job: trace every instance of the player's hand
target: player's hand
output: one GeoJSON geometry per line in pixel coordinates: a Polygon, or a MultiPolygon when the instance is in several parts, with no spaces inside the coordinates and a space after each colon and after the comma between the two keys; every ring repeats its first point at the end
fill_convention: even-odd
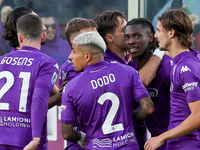
{"type": "Polygon", "coordinates": [[[23,150],[36,150],[36,149],[38,146],[40,142],[40,138],[38,137],[37,137],[33,138],[33,139],[29,144],[25,146],[23,150]]]}
{"type": "Polygon", "coordinates": [[[59,88],[59,93],[62,94],[64,87],[69,81],[68,80],[66,81],[63,80],[62,84],[59,88]]]}
{"type": "Polygon", "coordinates": [[[146,150],[156,150],[156,149],[164,144],[164,142],[158,135],[157,137],[153,137],[151,138],[145,143],[144,148],[146,150]]]}

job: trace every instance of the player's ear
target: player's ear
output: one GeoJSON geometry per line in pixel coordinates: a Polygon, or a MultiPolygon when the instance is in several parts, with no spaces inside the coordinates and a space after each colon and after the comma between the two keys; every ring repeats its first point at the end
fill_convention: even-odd
{"type": "Polygon", "coordinates": [[[73,37],[71,38],[70,39],[70,43],[73,44],[74,37],[73,37]]]}
{"type": "Polygon", "coordinates": [[[92,59],[92,54],[88,52],[85,53],[85,58],[86,62],[90,62],[92,59]]]}
{"type": "Polygon", "coordinates": [[[175,30],[173,29],[171,29],[168,31],[170,38],[173,38],[175,34],[175,30]]]}
{"type": "Polygon", "coordinates": [[[22,35],[21,34],[17,34],[18,36],[18,42],[21,43],[22,43],[24,39],[22,35]]]}
{"type": "Polygon", "coordinates": [[[42,42],[46,39],[46,32],[43,32],[41,39],[41,43],[42,42]]]}
{"type": "Polygon", "coordinates": [[[153,41],[153,34],[152,32],[149,36],[149,43],[152,43],[153,41]]]}
{"type": "Polygon", "coordinates": [[[105,37],[105,39],[108,43],[113,44],[114,42],[112,34],[107,34],[105,37]]]}

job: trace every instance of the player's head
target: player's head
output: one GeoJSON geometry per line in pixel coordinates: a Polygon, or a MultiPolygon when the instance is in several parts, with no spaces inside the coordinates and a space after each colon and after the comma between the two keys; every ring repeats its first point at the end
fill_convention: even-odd
{"type": "Polygon", "coordinates": [[[30,13],[34,13],[32,9],[25,7],[21,7],[17,8],[11,11],[7,16],[7,18],[4,26],[4,30],[2,34],[2,38],[4,38],[4,39],[9,41],[9,45],[13,47],[18,47],[20,46],[18,40],[16,25],[17,20],[22,16],[30,13]]]}
{"type": "Polygon", "coordinates": [[[100,35],[102,36],[106,43],[109,48],[109,44],[115,44],[118,48],[122,49],[126,48],[126,45],[124,39],[124,27],[126,26],[127,20],[126,16],[121,12],[116,10],[106,10],[96,14],[96,15],[93,19],[97,24],[98,25],[98,29],[97,29],[100,35]]]}
{"type": "Polygon", "coordinates": [[[125,39],[125,41],[128,46],[129,52],[132,56],[134,58],[139,57],[145,55],[145,53],[149,53],[151,51],[149,50],[154,50],[156,47],[156,40],[154,37],[155,31],[153,26],[151,22],[145,18],[135,18],[131,20],[127,23],[127,24],[124,31],[125,39]]]}
{"type": "Polygon", "coordinates": [[[43,41],[46,35],[43,31],[43,23],[39,16],[38,16],[34,14],[26,14],[28,15],[24,15],[17,20],[17,25],[16,23],[18,38],[20,44],[24,42],[28,43],[29,42],[36,42],[40,43],[42,38],[42,42],[43,41]],[[44,38],[43,36],[44,34],[44,38]]]}
{"type": "Polygon", "coordinates": [[[192,22],[189,16],[184,10],[180,9],[170,9],[166,11],[160,16],[158,16],[157,30],[155,36],[158,40],[159,44],[159,48],[162,50],[167,50],[167,47],[169,47],[171,38],[172,39],[177,38],[181,45],[186,48],[190,48],[193,42],[193,34],[194,28],[192,24],[192,22]],[[168,38],[168,42],[167,40],[168,38]]]}
{"type": "Polygon", "coordinates": [[[103,60],[104,53],[106,49],[106,45],[103,39],[98,33],[99,32],[92,31],[90,32],[85,32],[80,34],[75,37],[73,43],[72,48],[72,52],[69,57],[69,58],[73,64],[75,71],[79,72],[84,70],[85,67],[89,65],[103,60]]]}
{"type": "Polygon", "coordinates": [[[46,28],[46,39],[47,41],[51,41],[55,39],[57,34],[61,31],[57,31],[57,26],[59,25],[55,24],[58,22],[51,16],[49,15],[46,16],[42,16],[41,19],[43,22],[46,28]]]}
{"type": "Polygon", "coordinates": [[[70,20],[67,24],[65,30],[65,36],[68,41],[70,44],[70,46],[72,46],[73,40],[78,34],[85,32],[92,31],[96,31],[97,29],[97,25],[94,21],[90,19],[80,18],[74,18],[70,20]]]}

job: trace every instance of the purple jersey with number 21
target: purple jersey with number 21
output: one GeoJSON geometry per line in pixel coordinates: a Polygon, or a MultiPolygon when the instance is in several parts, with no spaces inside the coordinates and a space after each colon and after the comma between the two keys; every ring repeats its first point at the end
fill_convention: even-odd
{"type": "Polygon", "coordinates": [[[58,72],[57,62],[48,56],[44,54],[39,50],[31,47],[24,46],[19,50],[14,51],[4,56],[0,57],[0,136],[0,145],[9,145],[19,147],[24,147],[31,141],[33,137],[40,137],[41,139],[38,149],[46,150],[48,149],[47,144],[46,116],[48,108],[48,98],[54,84],[56,80],[58,72]]]}
{"type": "Polygon", "coordinates": [[[61,119],[62,123],[69,124],[75,124],[77,119],[84,129],[86,136],[86,141],[90,142],[84,147],[87,149],[99,149],[103,150],[112,149],[116,149],[137,150],[139,149],[134,130],[132,120],[133,101],[138,101],[145,97],[149,96],[147,91],[143,85],[137,71],[129,66],[124,65],[120,64],[110,64],[104,61],[102,61],[88,66],[84,69],[83,73],[76,77],[67,84],[63,93],[62,98],[61,115],[61,119]]]}

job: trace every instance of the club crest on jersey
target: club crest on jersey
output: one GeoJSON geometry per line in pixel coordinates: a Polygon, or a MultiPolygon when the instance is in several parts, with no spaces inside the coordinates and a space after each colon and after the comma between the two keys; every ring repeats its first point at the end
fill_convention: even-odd
{"type": "Polygon", "coordinates": [[[54,73],[51,80],[52,85],[54,85],[56,81],[57,77],[57,73],[55,71],[54,73]]]}
{"type": "Polygon", "coordinates": [[[191,71],[186,65],[184,66],[182,66],[181,71],[180,73],[187,72],[187,71],[191,71]]]}

